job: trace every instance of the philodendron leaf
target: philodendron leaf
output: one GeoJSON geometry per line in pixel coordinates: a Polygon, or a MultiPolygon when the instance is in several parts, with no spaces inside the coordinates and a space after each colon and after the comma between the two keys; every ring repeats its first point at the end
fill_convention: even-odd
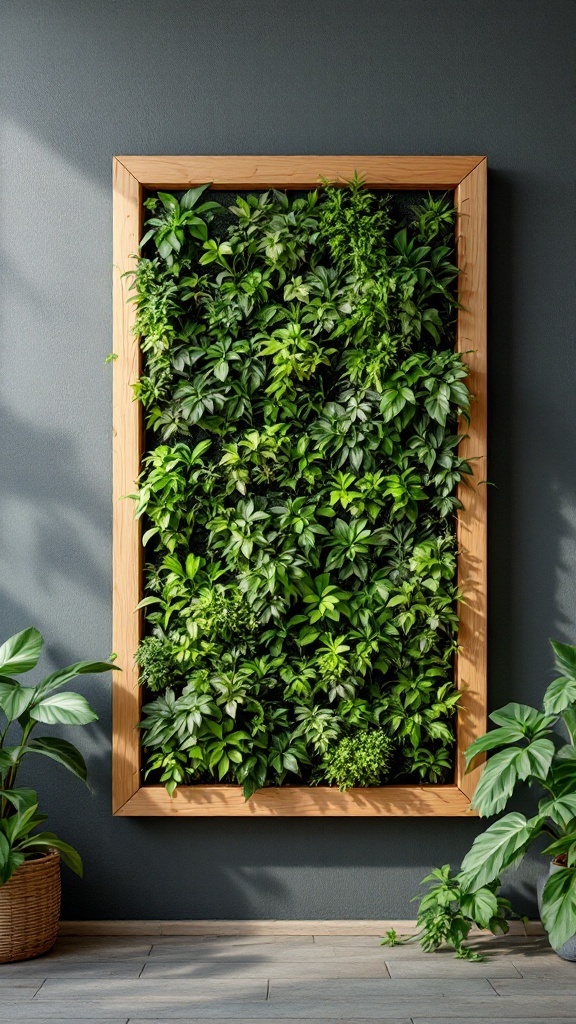
{"type": "Polygon", "coordinates": [[[28,671],[34,668],[38,662],[43,644],[43,638],[37,629],[30,627],[9,638],[5,643],[0,646],[0,676],[9,676],[13,674],[17,675],[28,671]]]}
{"type": "Polygon", "coordinates": [[[490,718],[495,724],[506,727],[517,728],[521,730],[524,736],[530,738],[553,725],[555,716],[546,715],[527,705],[513,702],[490,714],[490,718]]]}
{"type": "Polygon", "coordinates": [[[465,758],[467,766],[467,770],[471,770],[472,764],[475,758],[480,754],[501,746],[507,746],[511,744],[515,744],[524,739],[524,734],[520,728],[514,727],[502,727],[491,731],[485,735],[478,738],[470,744],[465,753],[465,758]]]}
{"type": "Polygon", "coordinates": [[[576,817],[576,792],[572,792],[556,799],[547,799],[540,801],[539,810],[541,814],[551,817],[555,824],[559,825],[561,828],[566,829],[576,817]]]}
{"type": "Polygon", "coordinates": [[[27,744],[24,753],[37,753],[48,757],[61,764],[85,782],[87,778],[87,768],[83,756],[77,748],[67,741],[56,737],[38,737],[27,744]]]}
{"type": "Polygon", "coordinates": [[[542,902],[542,920],[549,937],[550,943],[554,949],[559,949],[562,945],[576,934],[576,868],[562,868],[549,876],[543,891],[542,902]]]}
{"type": "Polygon", "coordinates": [[[23,687],[16,680],[4,679],[0,678],[0,708],[6,716],[9,722],[13,721],[19,718],[28,707],[36,692],[34,687],[23,687]]]}
{"type": "Polygon", "coordinates": [[[552,714],[558,714],[572,705],[576,703],[576,680],[569,677],[559,677],[552,682],[547,689],[544,696],[544,706],[547,713],[552,714]]]}
{"type": "Polygon", "coordinates": [[[37,721],[47,724],[81,725],[97,720],[98,716],[93,710],[86,699],[82,695],[72,692],[63,692],[49,695],[30,709],[30,716],[37,721]]]}
{"type": "Polygon", "coordinates": [[[464,894],[460,901],[460,907],[461,911],[466,917],[471,918],[480,928],[489,928],[491,919],[497,914],[498,908],[498,901],[496,896],[489,888],[481,888],[475,891],[464,894]]]}
{"type": "Polygon", "coordinates": [[[556,656],[556,663],[561,672],[572,678],[576,678],[576,646],[552,641],[550,642],[556,656]]]}
{"type": "Polygon", "coordinates": [[[543,819],[539,816],[529,820],[521,813],[511,812],[491,825],[477,837],[462,863],[460,874],[463,888],[475,890],[492,882],[506,869],[521,859],[529,843],[541,829],[543,819]]]}
{"type": "Polygon", "coordinates": [[[514,747],[500,752],[491,757],[484,769],[472,800],[471,804],[483,817],[498,813],[503,809],[511,795],[518,780],[517,761],[518,755],[522,753],[522,748],[514,747]]]}

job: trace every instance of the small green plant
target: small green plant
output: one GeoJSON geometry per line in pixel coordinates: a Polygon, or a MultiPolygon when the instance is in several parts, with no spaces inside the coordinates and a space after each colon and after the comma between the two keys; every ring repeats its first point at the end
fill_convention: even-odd
{"type": "Polygon", "coordinates": [[[108,662],[79,662],[54,672],[34,686],[22,684],[14,678],[34,669],[39,659],[43,643],[42,635],[32,626],[11,637],[0,646],[0,885],[7,883],[14,872],[25,860],[39,856],[51,848],[59,849],[64,862],[78,874],[82,875],[82,860],[74,849],[51,832],[36,830],[48,817],[38,811],[39,802],[35,790],[15,785],[22,762],[33,755],[47,757],[58,763],[85,782],[87,777],[86,765],[80,751],[66,740],[49,735],[31,736],[39,725],[84,725],[96,720],[97,716],[85,698],[77,693],[60,689],[79,675],[105,672],[118,667],[108,662]]]}
{"type": "Polygon", "coordinates": [[[322,762],[323,776],[329,783],[338,785],[339,789],[343,791],[352,787],[378,786],[386,782],[389,776],[391,759],[394,746],[393,742],[379,729],[369,731],[359,731],[352,735],[343,738],[325,754],[322,762]]]}
{"type": "Polygon", "coordinates": [[[453,768],[454,716],[459,698],[452,679],[457,630],[455,490],[471,468],[458,454],[460,418],[468,414],[467,366],[455,348],[454,208],[447,198],[433,195],[399,205],[393,195],[370,191],[357,176],[352,182],[294,195],[273,190],[211,199],[204,185],[180,195],[157,193],[146,200],[149,217],[134,275],[133,297],[144,367],[134,391],[145,413],[146,447],[135,502],[147,555],[143,601],[147,633],[136,656],[145,693],[141,727],[147,772],[173,792],[178,784],[220,782],[241,784],[247,798],[260,786],[320,782],[342,785],[375,785],[388,779],[433,783],[448,780],[453,768]],[[339,745],[354,758],[346,768],[339,745]]]}
{"type": "Polygon", "coordinates": [[[425,881],[435,880],[431,892],[420,901],[419,922],[423,929],[421,940],[424,949],[437,948],[437,938],[449,942],[461,956],[464,924],[502,929],[501,912],[496,913],[496,898],[505,911],[510,907],[497,896],[501,874],[519,864],[530,847],[544,835],[548,841],[543,853],[556,858],[557,870],[547,879],[542,896],[542,919],[553,947],[559,948],[576,934],[576,646],[552,642],[558,676],[546,689],[542,711],[523,704],[511,703],[491,714],[490,719],[497,727],[473,742],[465,754],[470,771],[487,752],[489,756],[472,800],[472,805],[482,817],[500,814],[520,784],[528,784],[539,793],[538,812],[530,818],[514,810],[499,818],[477,837],[456,875],[451,876],[447,866],[432,873],[425,881]]]}

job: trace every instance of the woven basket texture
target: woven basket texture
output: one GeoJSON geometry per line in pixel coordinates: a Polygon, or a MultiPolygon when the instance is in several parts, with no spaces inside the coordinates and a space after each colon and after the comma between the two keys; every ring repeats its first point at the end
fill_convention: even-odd
{"type": "Polygon", "coordinates": [[[60,856],[57,850],[53,850],[38,859],[27,860],[19,867],[6,884],[0,886],[0,964],[32,958],[45,953],[52,948],[56,940],[59,922],[61,886],[60,879],[60,856]]]}

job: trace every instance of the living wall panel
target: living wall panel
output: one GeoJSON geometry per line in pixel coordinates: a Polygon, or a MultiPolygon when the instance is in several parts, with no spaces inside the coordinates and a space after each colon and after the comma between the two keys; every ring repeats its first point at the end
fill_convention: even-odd
{"type": "Polygon", "coordinates": [[[462,753],[473,739],[485,731],[486,713],[486,487],[486,361],[486,161],[483,157],[269,156],[162,157],[125,156],[114,158],[114,371],[114,592],[113,596],[114,646],[122,670],[113,681],[113,812],[119,815],[297,816],[380,815],[461,815],[469,812],[469,802],[481,767],[466,777],[462,753]],[[260,790],[246,803],[239,786],[213,785],[180,786],[172,799],[162,786],[141,786],[141,739],[137,727],[140,716],[141,694],[134,657],[142,633],[142,614],[135,610],[142,596],[142,544],[132,502],[122,499],[133,492],[143,450],[143,418],[140,404],[134,401],[131,387],[140,374],[140,348],[133,331],[135,316],[134,304],[129,302],[126,272],[133,268],[143,225],[144,189],[183,189],[211,180],[213,189],[315,189],[321,178],[349,180],[358,171],[369,186],[379,189],[453,189],[457,214],[456,247],[459,270],[457,344],[470,370],[468,385],[474,398],[470,420],[458,453],[472,462],[472,486],[458,485],[464,507],[458,513],[458,584],[465,597],[459,606],[459,648],[455,668],[455,682],[462,695],[457,720],[455,784],[449,785],[394,785],[341,792],[334,787],[285,786],[260,790]]]}

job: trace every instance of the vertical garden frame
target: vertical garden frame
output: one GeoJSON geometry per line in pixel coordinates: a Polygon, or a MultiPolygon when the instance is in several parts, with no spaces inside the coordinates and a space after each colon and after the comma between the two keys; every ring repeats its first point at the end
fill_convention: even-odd
{"type": "Polygon", "coordinates": [[[114,361],[113,614],[113,646],[122,670],[113,679],[113,814],[123,816],[357,816],[459,816],[470,812],[470,799],[477,783],[481,766],[466,776],[463,752],[486,728],[487,509],[486,480],[486,202],[487,160],[479,156],[120,156],[113,159],[114,209],[114,276],[113,289],[114,361]],[[470,423],[463,425],[464,438],[458,452],[472,463],[471,485],[459,486],[464,507],[458,514],[458,584],[465,597],[459,608],[459,647],[455,667],[456,686],[463,692],[457,722],[455,783],[444,785],[394,785],[341,792],[334,787],[281,786],[261,789],[246,803],[239,785],[181,785],[171,799],[163,786],[142,786],[140,737],[137,726],[140,717],[141,695],[134,655],[141,637],[142,613],[135,610],[142,596],[143,564],[140,523],[135,519],[133,502],[122,499],[134,491],[140,468],[144,436],[142,411],[130,388],[140,375],[141,352],[134,333],[135,307],[129,300],[129,279],[122,275],[133,268],[143,227],[145,189],[181,190],[209,181],[215,190],[314,189],[323,179],[348,181],[357,171],[371,188],[395,190],[453,190],[457,212],[456,243],[459,270],[457,344],[469,367],[468,385],[474,397],[470,423]]]}

